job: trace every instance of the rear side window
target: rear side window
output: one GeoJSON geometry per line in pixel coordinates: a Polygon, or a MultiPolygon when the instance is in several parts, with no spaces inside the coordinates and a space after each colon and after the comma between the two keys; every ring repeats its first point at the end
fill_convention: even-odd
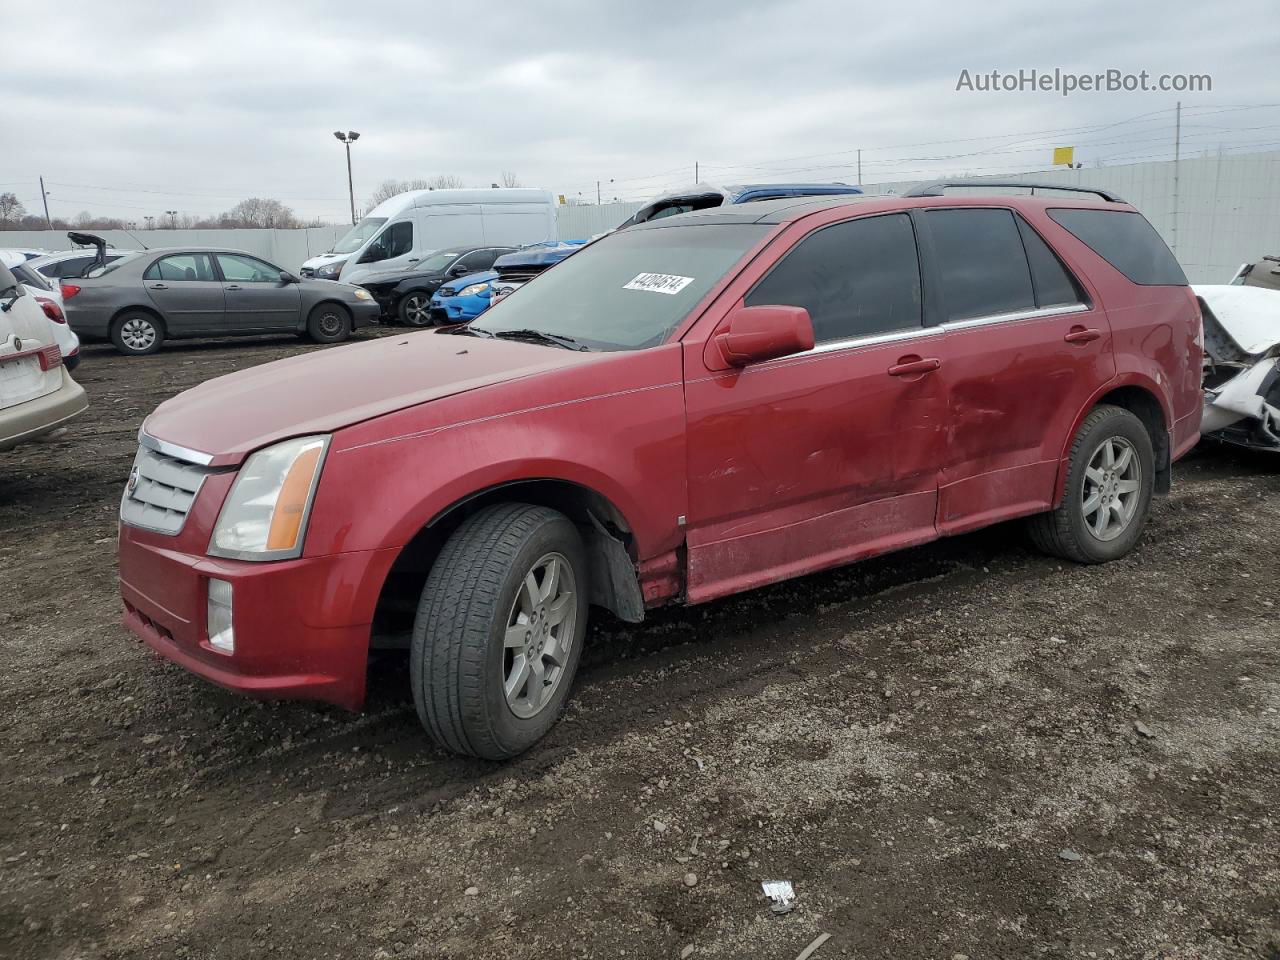
{"type": "Polygon", "coordinates": [[[1042,308],[1083,303],[1085,298],[1079,284],[1054,252],[1033,228],[1021,217],[1016,217],[1017,222],[1031,270],[1036,306],[1042,308]]]}
{"type": "Polygon", "coordinates": [[[1035,309],[1035,294],[1023,242],[1012,211],[998,209],[967,208],[930,210],[925,213],[934,248],[947,320],[955,321],[1035,309]]]}
{"type": "Polygon", "coordinates": [[[1168,247],[1147,220],[1139,213],[1127,211],[1059,208],[1048,210],[1050,217],[1084,243],[1134,283],[1142,285],[1185,285],[1187,280],[1182,269],[1168,247]]]}
{"type": "Polygon", "coordinates": [[[162,258],[153,263],[146,271],[144,279],[170,281],[212,281],[216,279],[209,256],[205,254],[182,254],[162,258]]]}
{"type": "Polygon", "coordinates": [[[892,214],[858,219],[822,228],[804,239],[774,267],[745,298],[746,305],[786,305],[803,307],[809,311],[818,343],[910,329],[922,325],[920,270],[913,228],[907,214],[892,214]]]}

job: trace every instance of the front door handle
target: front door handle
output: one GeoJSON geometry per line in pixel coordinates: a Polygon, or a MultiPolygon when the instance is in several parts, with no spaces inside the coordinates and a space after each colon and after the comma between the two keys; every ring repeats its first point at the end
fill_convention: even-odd
{"type": "Polygon", "coordinates": [[[897,364],[889,367],[887,373],[891,376],[908,376],[928,373],[939,369],[941,365],[940,360],[936,358],[921,358],[914,355],[900,358],[897,364]]]}
{"type": "Polygon", "coordinates": [[[240,290],[243,288],[239,285],[235,284],[232,284],[225,287],[226,290],[240,290]]]}
{"type": "Polygon", "coordinates": [[[155,283],[150,285],[150,289],[159,290],[164,290],[169,289],[167,285],[163,283],[155,283]]]}
{"type": "Polygon", "coordinates": [[[1064,337],[1065,342],[1076,344],[1085,344],[1100,339],[1103,334],[1098,330],[1077,325],[1072,327],[1070,331],[1064,337]]]}

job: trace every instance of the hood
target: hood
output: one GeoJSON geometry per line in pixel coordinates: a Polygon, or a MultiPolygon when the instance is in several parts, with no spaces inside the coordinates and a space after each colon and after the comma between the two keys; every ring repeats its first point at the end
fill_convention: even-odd
{"type": "MultiPolygon", "coordinates": [[[[1217,324],[1239,350],[1251,357],[1263,355],[1280,344],[1280,291],[1257,287],[1229,285],[1196,284],[1191,288],[1205,304],[1217,324]]],[[[1206,349],[1214,355],[1214,346],[1206,323],[1206,349]]],[[[1239,359],[1226,357],[1214,357],[1218,359],[1239,359]]]]}
{"type": "Polygon", "coordinates": [[[493,270],[469,275],[452,280],[436,290],[436,300],[457,295],[457,292],[473,284],[492,281],[498,278],[498,274],[493,270]],[[453,290],[453,293],[445,294],[445,290],[453,290]]]}
{"type": "Polygon", "coordinates": [[[269,363],[211,380],[163,403],[144,421],[143,430],[152,437],[213,456],[214,466],[235,465],[258,448],[296,436],[325,433],[429,401],[586,362],[602,355],[558,349],[527,343],[418,332],[320,351],[269,363]]]}
{"type": "Polygon", "coordinates": [[[302,266],[313,269],[349,258],[352,254],[325,253],[310,258],[303,262],[302,266]]]}

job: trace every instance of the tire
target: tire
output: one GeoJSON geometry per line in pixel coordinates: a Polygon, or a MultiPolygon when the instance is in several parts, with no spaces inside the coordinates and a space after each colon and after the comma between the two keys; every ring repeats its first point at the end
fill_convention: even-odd
{"type": "Polygon", "coordinates": [[[413,697],[421,723],[436,742],[452,752],[494,760],[508,759],[526,751],[549,731],[563,709],[578,666],[587,620],[588,574],[585,549],[576,527],[566,516],[549,508],[516,503],[488,506],[466,520],[447,541],[430,572],[420,600],[412,634],[410,664],[413,697]],[[548,558],[561,565],[551,598],[560,597],[560,619],[555,621],[554,603],[532,604],[528,576],[538,590],[547,588],[548,558]],[[521,669],[521,657],[529,664],[542,663],[542,684],[537,686],[537,673],[521,669]]]}
{"type": "Polygon", "coordinates": [[[1152,441],[1143,423],[1127,409],[1102,404],[1088,414],[1076,434],[1071,448],[1064,498],[1058,509],[1029,518],[1028,529],[1034,545],[1043,552],[1084,564],[1096,564],[1118,559],[1129,553],[1139,541],[1148,517],[1154,489],[1155,466],[1152,441]]]}
{"type": "Polygon", "coordinates": [[[118,352],[131,356],[143,356],[153,354],[158,351],[165,338],[164,324],[157,316],[145,311],[131,311],[122,314],[113,321],[110,331],[110,339],[118,352]]]}
{"type": "Polygon", "coordinates": [[[321,303],[311,310],[307,323],[307,334],[312,341],[318,343],[335,343],[345,340],[351,335],[352,321],[350,312],[344,307],[335,303],[321,303]]]}
{"type": "Polygon", "coordinates": [[[430,316],[430,294],[420,291],[413,291],[401,298],[397,307],[397,313],[401,322],[409,326],[420,327],[433,325],[430,316]]]}

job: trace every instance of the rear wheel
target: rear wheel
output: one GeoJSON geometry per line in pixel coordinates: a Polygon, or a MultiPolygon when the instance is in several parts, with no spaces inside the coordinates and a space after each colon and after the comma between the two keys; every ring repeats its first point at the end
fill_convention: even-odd
{"type": "Polygon", "coordinates": [[[139,356],[153,354],[159,349],[164,339],[163,323],[155,315],[142,311],[124,313],[113,322],[110,333],[111,341],[119,352],[128,355],[139,356]]]}
{"type": "Polygon", "coordinates": [[[1030,518],[1028,527],[1033,541],[1042,551],[1081,563],[1100,563],[1120,558],[1130,552],[1140,538],[1148,516],[1154,485],[1155,468],[1152,442],[1143,423],[1131,411],[1104,404],[1091,412],[1085,419],[1077,433],[1072,447],[1063,502],[1056,510],[1030,518]]]}
{"type": "Polygon", "coordinates": [[[414,292],[408,294],[401,299],[398,309],[399,318],[405,324],[418,327],[431,325],[430,310],[430,295],[420,292],[414,292]]]}
{"type": "Polygon", "coordinates": [[[411,645],[411,683],[419,718],[435,740],[451,751],[491,759],[507,759],[527,750],[549,730],[563,709],[577,668],[587,621],[587,573],[584,547],[576,527],[567,517],[549,508],[524,504],[500,504],[485,508],[466,520],[446,543],[430,572],[419,603],[411,645]]]}
{"type": "Polygon", "coordinates": [[[350,336],[352,328],[351,315],[343,306],[333,303],[322,303],[313,308],[308,318],[307,331],[310,338],[316,343],[335,343],[346,339],[350,336]]]}

